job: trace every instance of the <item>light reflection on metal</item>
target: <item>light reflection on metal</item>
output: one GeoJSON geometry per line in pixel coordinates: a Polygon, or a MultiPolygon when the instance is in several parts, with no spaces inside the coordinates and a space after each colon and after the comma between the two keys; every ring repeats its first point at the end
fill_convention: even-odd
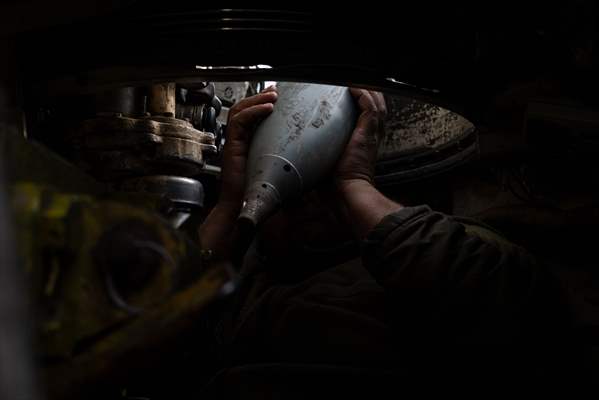
{"type": "Polygon", "coordinates": [[[256,65],[251,65],[245,66],[241,65],[233,66],[210,66],[196,65],[195,68],[201,70],[247,70],[245,69],[253,70],[260,69],[258,70],[267,69],[272,69],[273,67],[269,65],[263,64],[258,64],[256,65]]]}
{"type": "Polygon", "coordinates": [[[440,93],[439,89],[425,88],[419,87],[415,85],[405,82],[399,81],[394,78],[390,77],[387,77],[386,80],[393,83],[401,85],[406,86],[420,90],[426,91],[434,93],[440,93]]]}

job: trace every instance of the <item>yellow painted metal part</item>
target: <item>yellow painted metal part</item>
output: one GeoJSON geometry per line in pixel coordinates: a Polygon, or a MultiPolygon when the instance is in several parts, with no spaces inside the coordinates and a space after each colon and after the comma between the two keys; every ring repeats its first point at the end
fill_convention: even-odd
{"type": "Polygon", "coordinates": [[[20,257],[30,279],[31,298],[37,312],[37,337],[42,359],[48,360],[44,373],[51,395],[57,398],[68,397],[72,390],[129,366],[136,357],[130,355],[151,350],[195,321],[204,307],[223,293],[223,288],[232,281],[229,269],[221,264],[208,267],[202,264],[200,247],[187,239],[153,211],[110,199],[99,199],[86,195],[56,192],[52,187],[31,183],[21,182],[13,186],[12,199],[16,217],[20,257]],[[140,266],[111,262],[120,259],[123,250],[127,261],[140,252],[150,251],[153,268],[141,285],[137,285],[122,298],[142,311],[137,313],[119,306],[107,285],[107,269],[135,268],[140,266]],[[176,277],[183,271],[183,276],[194,276],[192,281],[182,282],[176,277]]]}

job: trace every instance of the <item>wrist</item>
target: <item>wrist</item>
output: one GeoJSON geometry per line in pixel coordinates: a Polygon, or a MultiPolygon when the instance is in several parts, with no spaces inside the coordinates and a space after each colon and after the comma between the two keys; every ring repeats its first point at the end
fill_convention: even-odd
{"type": "Polygon", "coordinates": [[[376,189],[370,179],[360,178],[353,179],[344,179],[336,181],[336,189],[337,193],[344,201],[351,197],[365,192],[369,192],[376,189]]]}
{"type": "Polygon", "coordinates": [[[214,213],[224,218],[236,219],[239,214],[241,210],[242,202],[240,201],[233,200],[219,199],[212,211],[211,214],[214,213]]]}
{"type": "Polygon", "coordinates": [[[231,233],[234,228],[236,220],[239,214],[239,210],[240,206],[233,203],[221,202],[220,200],[211,211],[202,224],[199,229],[200,241],[201,248],[209,249],[216,253],[222,253],[227,246],[231,233]]]}
{"type": "Polygon", "coordinates": [[[348,221],[357,237],[361,239],[365,237],[369,231],[375,227],[385,216],[401,209],[401,205],[389,199],[377,190],[370,181],[362,179],[355,179],[337,183],[338,192],[345,208],[348,221]]]}

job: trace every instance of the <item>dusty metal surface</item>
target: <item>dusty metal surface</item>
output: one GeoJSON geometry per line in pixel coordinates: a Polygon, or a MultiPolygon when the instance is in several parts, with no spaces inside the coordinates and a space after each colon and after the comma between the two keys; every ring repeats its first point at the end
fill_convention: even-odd
{"type": "Polygon", "coordinates": [[[79,129],[72,135],[72,142],[78,150],[78,164],[91,171],[93,175],[102,180],[120,179],[128,176],[151,175],[164,173],[185,176],[190,176],[200,172],[204,164],[204,153],[214,154],[216,150],[214,134],[196,130],[190,122],[166,116],[155,116],[139,118],[133,118],[118,115],[93,118],[83,121],[79,129]]]}
{"type": "Polygon", "coordinates": [[[77,135],[86,135],[82,139],[84,144],[88,137],[100,136],[104,138],[107,146],[115,139],[109,135],[115,135],[117,141],[119,135],[123,136],[138,133],[172,137],[197,141],[204,144],[214,144],[214,135],[209,133],[196,130],[190,122],[170,117],[156,117],[132,118],[115,115],[117,116],[93,118],[93,119],[84,120],[77,135]]]}
{"type": "Polygon", "coordinates": [[[385,138],[379,150],[379,160],[385,160],[406,154],[434,149],[469,134],[474,125],[458,114],[432,104],[424,103],[416,100],[395,96],[387,96],[388,110],[388,115],[385,122],[385,138]]]}
{"type": "Polygon", "coordinates": [[[174,117],[175,113],[176,102],[175,99],[175,83],[158,83],[160,84],[155,84],[150,87],[148,110],[153,115],[161,115],[174,117]]]}
{"type": "Polygon", "coordinates": [[[435,105],[403,97],[393,96],[386,96],[388,113],[385,123],[385,136],[379,148],[375,179],[378,185],[383,186],[396,185],[415,180],[420,180],[447,171],[472,159],[478,154],[478,137],[474,125],[458,114],[435,105]]]}

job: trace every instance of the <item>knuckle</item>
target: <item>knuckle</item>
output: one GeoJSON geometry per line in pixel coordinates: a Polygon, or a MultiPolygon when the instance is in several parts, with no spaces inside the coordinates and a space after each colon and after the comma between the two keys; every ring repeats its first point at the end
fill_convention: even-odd
{"type": "Polygon", "coordinates": [[[236,114],[229,119],[229,126],[231,126],[233,128],[241,128],[242,126],[243,125],[241,120],[237,114],[236,114]]]}
{"type": "Polygon", "coordinates": [[[236,102],[229,110],[229,115],[233,115],[239,112],[241,107],[241,103],[240,102],[236,102]]]}
{"type": "Polygon", "coordinates": [[[231,108],[229,111],[229,114],[227,119],[227,123],[230,125],[235,119],[238,112],[236,109],[231,108]]]}
{"type": "Polygon", "coordinates": [[[378,117],[378,111],[375,109],[367,109],[365,112],[366,117],[370,120],[379,118],[378,117]]]}
{"type": "Polygon", "coordinates": [[[375,114],[376,116],[379,112],[379,110],[375,102],[373,100],[369,105],[369,111],[375,114]]]}

